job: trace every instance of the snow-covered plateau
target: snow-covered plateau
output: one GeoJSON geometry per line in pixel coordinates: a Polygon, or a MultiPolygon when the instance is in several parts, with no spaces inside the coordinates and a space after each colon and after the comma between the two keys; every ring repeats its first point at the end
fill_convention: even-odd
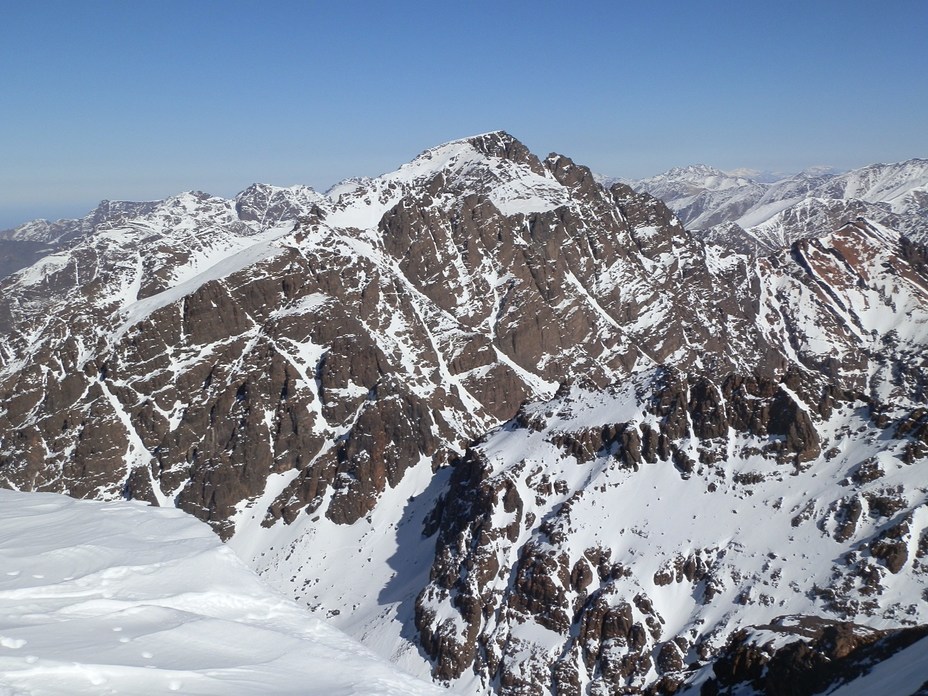
{"type": "Polygon", "coordinates": [[[925,224],[923,163],[917,160],[842,177],[818,170],[790,183],[766,184],[697,167],[675,173],[717,196],[758,188],[723,233],[693,232],[660,199],[621,183],[603,187],[586,168],[557,153],[541,159],[504,131],[445,143],[380,177],[348,180],[326,192],[255,184],[230,200],[195,191],[144,204],[106,202],[82,220],[26,224],[6,241],[50,247],[0,282],[0,486],[5,487],[0,534],[13,545],[3,592],[13,593],[0,644],[3,685],[14,693],[59,689],[56,674],[86,690],[133,692],[139,672],[183,693],[370,693],[438,687],[463,695],[861,693],[870,687],[908,693],[928,679],[923,652],[928,614],[928,249],[908,233],[925,224]],[[33,527],[58,549],[25,535],[33,527]],[[41,492],[97,501],[71,502],[41,492]]]}

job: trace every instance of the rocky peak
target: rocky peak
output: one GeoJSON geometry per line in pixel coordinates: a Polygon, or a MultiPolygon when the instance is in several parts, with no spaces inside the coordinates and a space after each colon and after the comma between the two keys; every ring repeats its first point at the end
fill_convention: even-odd
{"type": "Polygon", "coordinates": [[[539,159],[522,143],[507,132],[501,130],[466,138],[466,142],[470,143],[474,149],[488,157],[509,160],[526,166],[536,174],[543,175],[544,170],[539,159]]]}
{"type": "Polygon", "coordinates": [[[384,175],[391,178],[403,171],[411,172],[420,177],[436,173],[443,169],[454,170],[456,165],[484,161],[505,160],[532,169],[537,173],[543,174],[543,170],[537,157],[532,153],[519,141],[504,131],[495,131],[489,133],[453,140],[425,150],[408,163],[401,166],[397,172],[384,175]]]}
{"type": "Polygon", "coordinates": [[[550,172],[559,183],[573,189],[581,189],[586,191],[588,195],[598,186],[595,176],[589,168],[575,163],[571,158],[557,153],[551,153],[543,162],[544,167],[550,172]]]}
{"type": "Polygon", "coordinates": [[[570,203],[570,195],[524,145],[504,132],[495,132],[479,136],[452,141],[425,151],[397,170],[372,179],[347,181],[331,190],[328,195],[333,201],[333,210],[327,221],[330,226],[370,230],[377,228],[384,214],[402,201],[404,205],[434,205],[447,209],[459,206],[460,202],[471,195],[490,202],[505,216],[547,211],[570,203]]]}
{"type": "Polygon", "coordinates": [[[84,218],[94,227],[105,222],[111,222],[120,219],[129,219],[141,216],[155,209],[159,201],[145,201],[141,202],[129,201],[117,201],[103,200],[95,209],[84,218]]]}

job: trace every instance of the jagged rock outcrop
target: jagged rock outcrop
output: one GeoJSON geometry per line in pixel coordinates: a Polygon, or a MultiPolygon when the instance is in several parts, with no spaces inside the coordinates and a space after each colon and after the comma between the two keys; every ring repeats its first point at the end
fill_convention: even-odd
{"type": "MultiPolygon", "coordinates": [[[[671,289],[678,273],[687,272],[706,303],[716,278],[700,245],[685,234],[661,203],[618,187],[609,193],[595,183],[589,171],[556,154],[541,161],[508,135],[490,134],[428,152],[393,175],[364,183],[333,201],[305,189],[252,186],[233,203],[195,192],[140,209],[140,216],[127,221],[125,211],[99,222],[68,252],[43,261],[41,284],[55,287],[65,299],[59,303],[37,291],[33,274],[11,278],[4,309],[12,324],[5,346],[9,364],[55,365],[72,383],[66,395],[72,428],[59,427],[64,405],[48,401],[47,380],[10,368],[3,393],[47,407],[4,411],[4,428],[16,435],[0,456],[3,477],[13,485],[108,495],[122,494],[179,505],[230,535],[235,506],[262,493],[268,475],[288,474],[287,498],[268,505],[269,520],[314,510],[337,481],[335,518],[350,523],[370,511],[378,495],[422,455],[439,467],[448,448],[455,448],[496,420],[511,417],[520,403],[579,371],[602,385],[646,362],[692,359],[698,351],[725,365],[741,361],[705,348],[723,343],[724,321],[668,321],[685,299],[671,289]],[[65,465],[85,482],[88,456],[98,471],[92,488],[61,475],[65,465]],[[385,418],[389,437],[372,437],[365,423],[385,418]],[[640,328],[626,331],[619,322],[632,320],[640,328]],[[93,412],[93,429],[79,426],[93,412]],[[181,233],[200,224],[196,237],[181,233]],[[52,319],[36,325],[35,314],[52,319]]],[[[726,302],[739,317],[749,309],[736,291],[726,302]]]]}
{"type": "MultiPolygon", "coordinates": [[[[905,623],[925,618],[925,608],[917,598],[928,588],[922,569],[908,551],[917,539],[928,539],[923,497],[912,490],[887,486],[884,477],[905,477],[908,464],[881,454],[879,473],[865,453],[899,426],[894,422],[875,423],[852,392],[817,391],[788,372],[780,380],[737,375],[689,378],[675,370],[659,370],[605,391],[577,385],[561,389],[552,402],[522,407],[517,417],[455,464],[447,492],[433,510],[423,534],[435,538],[436,550],[429,583],[416,600],[416,623],[439,680],[461,679],[471,668],[505,694],[530,693],[530,685],[550,679],[566,692],[671,693],[684,686],[693,669],[725,652],[723,638],[744,618],[798,605],[848,621],[890,615],[905,623]],[[829,533],[849,550],[839,564],[823,568],[812,561],[831,548],[829,533]],[[819,431],[843,432],[847,440],[837,453],[823,454],[819,431]],[[658,441],[649,458],[642,456],[641,442],[658,441]],[[622,415],[620,422],[594,425],[609,414],[622,415]],[[808,485],[823,474],[831,480],[830,487],[808,485]],[[776,551],[758,552],[775,537],[776,551]],[[719,615],[718,606],[740,607],[719,615]],[[789,530],[788,538],[776,536],[775,529],[789,530]],[[887,578],[905,576],[901,585],[887,578]]],[[[897,441],[891,450],[897,458],[905,444],[897,441]]]]}

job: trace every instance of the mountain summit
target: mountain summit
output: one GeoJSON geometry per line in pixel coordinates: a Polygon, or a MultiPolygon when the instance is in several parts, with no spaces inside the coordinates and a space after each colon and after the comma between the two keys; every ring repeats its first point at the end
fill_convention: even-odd
{"type": "MultiPolygon", "coordinates": [[[[7,487],[106,500],[128,498],[183,510],[204,521],[269,582],[402,667],[466,693],[666,693],[685,688],[725,688],[775,671],[781,648],[799,640],[812,657],[801,668],[835,657],[825,632],[840,624],[848,655],[928,617],[928,520],[922,483],[928,448],[924,359],[928,337],[928,250],[866,215],[830,219],[814,236],[746,255],[691,234],[664,202],[624,185],[600,186],[588,169],[559,154],[538,158],[507,133],[495,132],[442,144],[382,177],[344,181],[323,195],[303,187],[252,186],[232,201],[194,192],[84,222],[70,242],[1,282],[0,305],[0,483],[7,487]]],[[[830,677],[809,670],[809,683],[830,677]]]]}

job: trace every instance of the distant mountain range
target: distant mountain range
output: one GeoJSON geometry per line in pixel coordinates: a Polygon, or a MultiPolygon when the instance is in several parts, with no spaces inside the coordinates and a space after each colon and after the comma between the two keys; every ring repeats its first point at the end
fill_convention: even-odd
{"type": "Polygon", "coordinates": [[[661,175],[639,180],[604,179],[605,183],[620,181],[663,200],[677,215],[686,228],[697,231],[705,238],[746,251],[767,253],[797,240],[816,236],[844,221],[864,217],[896,229],[916,241],[928,241],[928,159],[914,159],[895,164],[876,164],[842,173],[820,167],[769,182],[723,171],[704,165],[675,168],[661,175]]]}

